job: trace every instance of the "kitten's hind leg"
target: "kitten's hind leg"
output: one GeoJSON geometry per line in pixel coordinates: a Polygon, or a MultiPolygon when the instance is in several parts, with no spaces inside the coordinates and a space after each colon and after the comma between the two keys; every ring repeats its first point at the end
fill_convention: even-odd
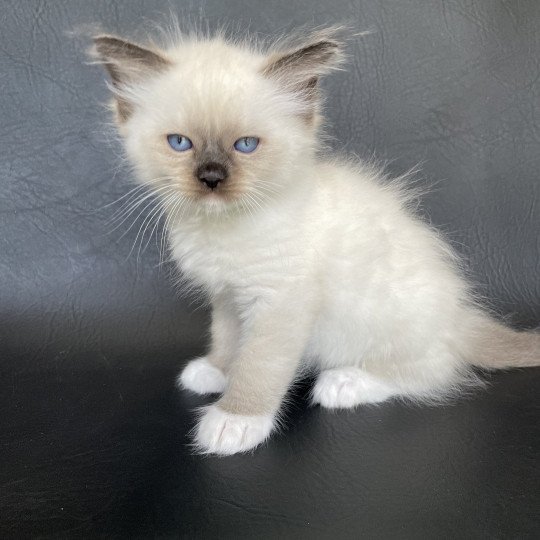
{"type": "Polygon", "coordinates": [[[324,370],[320,373],[315,384],[312,395],[314,404],[318,404],[326,408],[352,408],[360,404],[379,403],[384,401],[399,393],[398,389],[391,386],[387,383],[363,370],[356,367],[343,367],[324,370]]]}

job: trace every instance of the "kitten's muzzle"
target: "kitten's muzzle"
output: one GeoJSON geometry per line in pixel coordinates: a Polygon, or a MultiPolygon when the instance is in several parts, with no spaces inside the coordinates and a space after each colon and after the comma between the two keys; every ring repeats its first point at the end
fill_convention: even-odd
{"type": "Polygon", "coordinates": [[[196,174],[199,181],[203,183],[209,188],[213,190],[222,182],[225,181],[228,175],[227,170],[222,164],[215,162],[211,162],[202,165],[197,169],[196,174]]]}

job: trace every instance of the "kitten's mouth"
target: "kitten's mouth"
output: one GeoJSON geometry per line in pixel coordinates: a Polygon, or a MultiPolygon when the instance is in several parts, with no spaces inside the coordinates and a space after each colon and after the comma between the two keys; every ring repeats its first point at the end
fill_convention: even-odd
{"type": "Polygon", "coordinates": [[[222,198],[226,197],[227,191],[223,186],[217,185],[209,186],[203,187],[199,191],[200,195],[205,198],[222,198]]]}
{"type": "Polygon", "coordinates": [[[229,180],[220,181],[214,180],[210,180],[203,181],[199,179],[198,185],[196,189],[197,195],[201,200],[208,201],[218,201],[225,202],[230,201],[238,196],[237,188],[236,190],[233,185],[230,185],[229,180]]]}
{"type": "Polygon", "coordinates": [[[206,206],[217,206],[221,207],[225,204],[229,202],[234,198],[234,194],[227,187],[219,185],[213,186],[200,186],[198,190],[198,198],[200,202],[206,206]]]}

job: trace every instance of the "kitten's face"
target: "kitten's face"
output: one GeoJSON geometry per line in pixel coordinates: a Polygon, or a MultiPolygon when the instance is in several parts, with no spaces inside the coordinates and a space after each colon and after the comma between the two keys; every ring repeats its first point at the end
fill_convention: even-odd
{"type": "Polygon", "coordinates": [[[116,101],[119,127],[130,159],[135,166],[140,179],[163,196],[190,202],[209,211],[222,212],[234,208],[252,208],[286,190],[294,180],[287,172],[297,171],[312,158],[316,143],[317,105],[316,83],[322,60],[328,63],[338,51],[336,43],[326,41],[309,46],[304,59],[298,50],[286,53],[261,54],[228,44],[221,39],[188,42],[166,51],[152,51],[109,37],[96,38],[97,52],[111,74],[117,92],[116,101]]]}
{"type": "Polygon", "coordinates": [[[250,196],[258,198],[278,188],[282,170],[290,163],[300,160],[309,153],[313,127],[291,113],[287,100],[280,97],[273,83],[258,73],[263,60],[246,54],[218,42],[201,44],[180,54],[176,63],[145,89],[144,96],[123,129],[130,158],[138,167],[144,181],[164,178],[157,183],[170,185],[190,200],[210,208],[219,209],[250,196]]]}

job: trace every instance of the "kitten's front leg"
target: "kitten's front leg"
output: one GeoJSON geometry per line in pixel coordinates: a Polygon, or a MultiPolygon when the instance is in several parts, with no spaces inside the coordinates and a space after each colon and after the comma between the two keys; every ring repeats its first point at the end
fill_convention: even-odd
{"type": "Polygon", "coordinates": [[[238,347],[240,326],[239,319],[229,294],[223,292],[212,299],[211,344],[210,352],[206,356],[191,361],[179,375],[177,381],[182,388],[187,389],[199,394],[222,393],[228,381],[226,375],[231,361],[236,354],[238,347]]]}
{"type": "Polygon", "coordinates": [[[285,294],[281,299],[274,299],[271,305],[261,302],[257,304],[246,335],[238,354],[229,371],[229,381],[226,391],[219,401],[206,409],[198,425],[195,437],[196,445],[201,452],[227,455],[250,450],[265,440],[273,429],[282,400],[296,373],[305,345],[312,316],[301,294],[296,300],[285,294]]]}

